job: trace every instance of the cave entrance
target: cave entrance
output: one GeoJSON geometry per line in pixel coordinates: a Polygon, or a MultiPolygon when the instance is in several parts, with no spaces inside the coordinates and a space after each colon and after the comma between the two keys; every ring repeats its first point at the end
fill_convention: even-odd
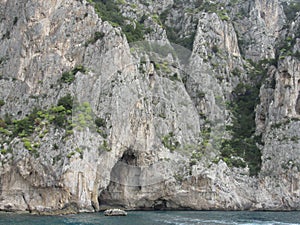
{"type": "Polygon", "coordinates": [[[106,189],[101,193],[98,199],[99,201],[100,207],[113,206],[117,206],[126,207],[128,203],[142,188],[140,180],[141,172],[141,168],[138,164],[138,152],[132,149],[133,148],[128,148],[123,154],[122,156],[115,165],[112,170],[110,174],[110,182],[106,189]]]}

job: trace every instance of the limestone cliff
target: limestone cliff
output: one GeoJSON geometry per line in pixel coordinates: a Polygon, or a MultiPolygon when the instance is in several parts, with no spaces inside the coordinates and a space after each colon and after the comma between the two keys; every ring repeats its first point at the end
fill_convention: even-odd
{"type": "Polygon", "coordinates": [[[30,0],[0,0],[0,7],[0,185],[0,211],[27,211],[46,214],[61,213],[91,212],[115,206],[131,209],[161,209],[288,210],[300,208],[299,196],[300,162],[299,154],[300,98],[299,30],[300,18],[297,12],[300,8],[298,3],[273,0],[223,0],[217,1],[195,0],[184,1],[138,0],[119,1],[53,0],[46,1],[30,0]]]}

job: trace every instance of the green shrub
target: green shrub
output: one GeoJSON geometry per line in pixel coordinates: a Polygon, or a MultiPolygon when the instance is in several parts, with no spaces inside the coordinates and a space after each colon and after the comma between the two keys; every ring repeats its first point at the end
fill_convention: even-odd
{"type": "Polygon", "coordinates": [[[104,33],[100,32],[95,32],[92,38],[88,40],[85,44],[85,46],[88,46],[90,44],[94,44],[100,39],[104,39],[102,38],[106,35],[104,33]]]}
{"type": "Polygon", "coordinates": [[[33,149],[33,148],[30,141],[26,139],[24,139],[23,142],[24,146],[28,151],[32,151],[33,149]]]}
{"type": "Polygon", "coordinates": [[[7,154],[7,150],[5,149],[1,149],[0,154],[4,154],[3,155],[7,154]]]}
{"type": "Polygon", "coordinates": [[[169,133],[162,138],[162,144],[172,152],[176,150],[180,145],[180,144],[176,139],[174,134],[172,133],[174,132],[171,132],[169,133]]]}
{"type": "Polygon", "coordinates": [[[28,117],[27,117],[23,118],[24,119],[14,121],[14,128],[13,132],[14,136],[16,136],[23,133],[23,134],[28,135],[30,135],[33,131],[33,126],[32,128],[33,122],[34,121],[30,121],[28,117]]]}
{"type": "Polygon", "coordinates": [[[69,71],[67,72],[62,73],[61,81],[64,83],[68,83],[68,84],[72,83],[75,79],[75,74],[74,74],[69,71]]]}
{"type": "Polygon", "coordinates": [[[57,106],[62,106],[67,110],[72,110],[73,106],[73,97],[69,94],[67,94],[67,95],[63,97],[58,100],[57,106]]]}
{"type": "Polygon", "coordinates": [[[184,176],[178,173],[175,173],[173,176],[177,182],[181,183],[182,181],[183,183],[184,177],[184,176]]]}
{"type": "Polygon", "coordinates": [[[289,2],[284,2],[282,3],[284,11],[285,14],[288,20],[291,21],[295,19],[297,15],[297,11],[298,13],[300,10],[300,2],[296,0],[293,0],[289,2]]]}
{"type": "Polygon", "coordinates": [[[67,120],[66,114],[59,114],[55,116],[52,122],[53,122],[53,124],[59,127],[63,127],[62,128],[66,125],[66,118],[67,120]]]}
{"type": "Polygon", "coordinates": [[[219,49],[217,45],[213,45],[212,48],[212,52],[216,54],[217,53],[219,52],[219,49]]]}
{"type": "MultiPolygon", "coordinates": [[[[118,5],[123,4],[122,2],[118,2],[102,0],[95,0],[93,4],[98,15],[105,21],[109,21],[113,26],[117,27],[121,27],[127,38],[128,42],[134,42],[143,40],[144,38],[145,33],[149,32],[149,29],[145,28],[143,24],[142,23],[143,22],[141,19],[141,23],[135,22],[131,20],[129,25],[126,21],[130,20],[129,19],[123,16],[119,9],[118,5]],[[134,25],[132,24],[135,23],[134,25]]],[[[99,37],[101,38],[101,34],[99,37]]]]}
{"type": "Polygon", "coordinates": [[[86,127],[95,128],[95,122],[93,119],[93,114],[92,109],[89,103],[88,102],[84,102],[84,103],[76,105],[76,108],[73,109],[74,113],[73,114],[73,123],[76,127],[80,129],[86,127]]]}
{"type": "Polygon", "coordinates": [[[191,158],[191,159],[195,160],[200,161],[203,156],[203,154],[197,150],[197,152],[193,152],[191,158]]]}
{"type": "Polygon", "coordinates": [[[193,159],[189,161],[191,162],[189,163],[191,167],[197,164],[197,160],[193,159]]]}
{"type": "Polygon", "coordinates": [[[233,76],[235,76],[239,77],[241,75],[241,71],[237,68],[234,68],[231,73],[232,73],[233,76]]]}
{"type": "Polygon", "coordinates": [[[231,166],[243,167],[248,164],[250,175],[256,175],[259,173],[261,165],[261,152],[257,145],[258,144],[263,144],[261,141],[261,136],[255,136],[255,131],[256,127],[255,120],[255,110],[256,106],[259,102],[259,93],[261,85],[263,84],[267,76],[267,71],[268,65],[274,64],[274,60],[263,60],[257,63],[250,62],[254,68],[249,74],[251,81],[247,84],[241,83],[236,86],[234,90],[234,100],[227,105],[228,109],[232,112],[233,116],[232,125],[226,128],[232,135],[231,139],[223,140],[221,150],[221,158],[231,166]],[[239,160],[241,157],[244,161],[239,160]]]}
{"type": "Polygon", "coordinates": [[[71,84],[75,79],[75,75],[79,72],[83,73],[84,75],[87,71],[88,70],[81,65],[79,65],[77,66],[70,71],[66,72],[64,72],[62,73],[61,82],[71,84]]]}
{"type": "Polygon", "coordinates": [[[161,22],[164,23],[166,22],[167,18],[170,13],[170,9],[166,9],[168,10],[163,11],[159,16],[161,22]]]}
{"type": "Polygon", "coordinates": [[[40,148],[40,144],[41,145],[39,142],[35,142],[33,145],[34,148],[40,148]]]}
{"type": "Polygon", "coordinates": [[[135,27],[131,24],[126,25],[122,26],[122,30],[125,34],[129,43],[131,42],[142,41],[144,39],[145,29],[144,25],[137,23],[136,22],[135,27]]]}
{"type": "Polygon", "coordinates": [[[97,132],[98,133],[105,139],[106,139],[108,135],[107,134],[104,130],[100,129],[98,129],[97,132]]]}
{"type": "Polygon", "coordinates": [[[2,128],[6,128],[7,126],[7,125],[4,119],[0,118],[0,127],[2,128]]]}
{"type": "Polygon", "coordinates": [[[183,38],[182,39],[179,35],[179,30],[177,30],[173,28],[166,25],[164,25],[166,30],[167,36],[170,41],[171,42],[182,46],[190,50],[192,50],[193,46],[193,44],[195,37],[195,32],[192,33],[188,35],[183,38]]]}
{"type": "Polygon", "coordinates": [[[173,75],[169,77],[170,80],[175,81],[179,81],[180,82],[181,81],[179,75],[176,73],[173,74],[173,75]]]}
{"type": "Polygon", "coordinates": [[[105,139],[102,144],[99,148],[101,151],[105,151],[110,152],[112,150],[108,144],[108,143],[105,139]]]}
{"type": "Polygon", "coordinates": [[[0,107],[1,107],[5,105],[5,101],[1,99],[0,100],[0,107]]]}
{"type": "Polygon", "coordinates": [[[68,159],[72,158],[73,155],[75,155],[75,152],[73,151],[67,154],[67,158],[70,158],[68,159]]]}
{"type": "Polygon", "coordinates": [[[201,4],[200,3],[199,10],[204,11],[210,13],[216,13],[218,14],[221,10],[221,12],[224,11],[225,5],[222,3],[215,3],[211,1],[206,1],[201,4]]]}
{"type": "Polygon", "coordinates": [[[106,127],[106,123],[105,119],[99,117],[95,119],[95,123],[97,127],[106,127]]]}
{"type": "Polygon", "coordinates": [[[163,25],[161,21],[159,16],[157,14],[153,14],[155,15],[152,15],[152,19],[158,24],[161,26],[163,25]]]}
{"type": "Polygon", "coordinates": [[[230,19],[230,18],[227,13],[227,11],[223,9],[224,10],[221,10],[217,11],[217,13],[220,19],[225,21],[229,21],[230,19]]]}
{"type": "Polygon", "coordinates": [[[2,127],[0,127],[0,134],[2,134],[6,136],[10,136],[11,134],[12,133],[8,130],[2,127]]]}

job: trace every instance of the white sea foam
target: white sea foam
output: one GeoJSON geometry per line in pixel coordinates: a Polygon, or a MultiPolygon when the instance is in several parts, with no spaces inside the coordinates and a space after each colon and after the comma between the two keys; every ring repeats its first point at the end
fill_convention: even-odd
{"type": "Polygon", "coordinates": [[[161,224],[183,225],[216,225],[220,224],[225,225],[300,225],[300,223],[290,223],[274,221],[267,221],[255,220],[241,221],[223,220],[219,220],[211,219],[213,220],[203,219],[188,218],[186,217],[175,216],[173,217],[166,218],[162,220],[155,220],[161,224]]]}

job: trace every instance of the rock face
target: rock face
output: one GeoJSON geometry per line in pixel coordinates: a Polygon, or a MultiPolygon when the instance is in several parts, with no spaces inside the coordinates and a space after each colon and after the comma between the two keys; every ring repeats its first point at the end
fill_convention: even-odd
{"type": "Polygon", "coordinates": [[[157,209],[292,210],[300,209],[300,170],[299,145],[300,111],[299,16],[287,20],[282,3],[277,0],[221,1],[152,1],[151,4],[141,0],[115,1],[114,6],[104,1],[69,0],[65,1],[55,0],[44,1],[32,0],[0,0],[0,192],[0,211],[27,211],[43,214],[89,212],[118,206],[127,209],[157,209]],[[94,11],[97,7],[102,18],[94,11]],[[108,14],[100,13],[103,8],[108,14]]]}

